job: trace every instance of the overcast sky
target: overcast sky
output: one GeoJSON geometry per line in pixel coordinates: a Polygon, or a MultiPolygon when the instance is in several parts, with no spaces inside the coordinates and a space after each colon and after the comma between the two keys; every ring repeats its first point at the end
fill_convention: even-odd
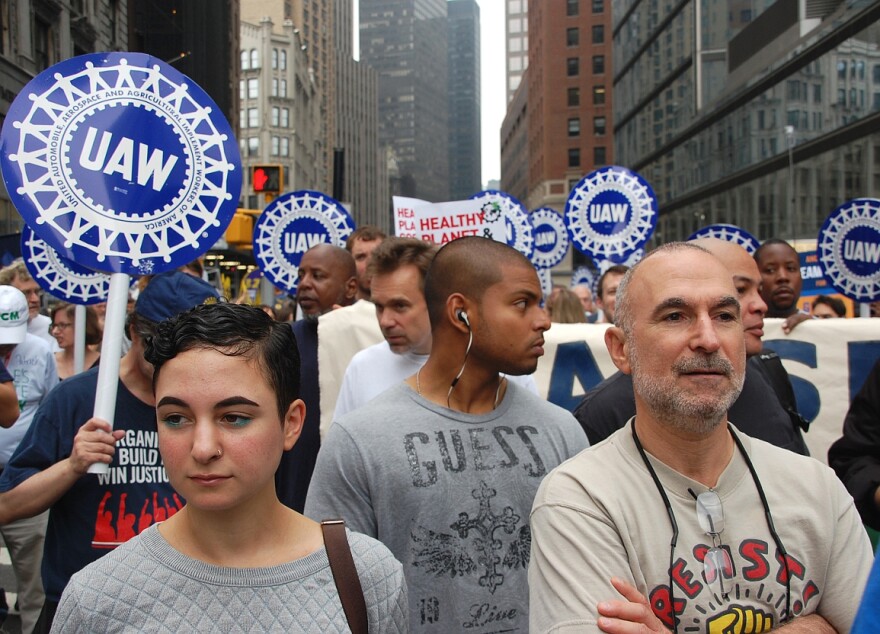
{"type": "Polygon", "coordinates": [[[505,67],[505,51],[504,0],[476,0],[480,6],[481,34],[481,115],[482,139],[482,181],[484,185],[491,179],[500,179],[500,129],[506,110],[505,67]]]}

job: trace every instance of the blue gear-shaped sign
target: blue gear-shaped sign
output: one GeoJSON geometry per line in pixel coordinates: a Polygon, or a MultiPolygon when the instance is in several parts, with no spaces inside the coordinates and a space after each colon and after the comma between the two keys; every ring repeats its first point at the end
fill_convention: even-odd
{"type": "Polygon", "coordinates": [[[570,287],[574,287],[580,285],[585,285],[593,290],[597,281],[597,277],[589,267],[585,266],[580,266],[573,271],[571,277],[570,287]]]}
{"type": "Polygon", "coordinates": [[[253,239],[254,255],[264,274],[275,286],[290,292],[295,292],[298,284],[298,268],[303,254],[311,247],[323,242],[342,247],[354,229],[354,222],[351,216],[338,201],[319,192],[307,190],[300,190],[285,194],[275,199],[264,211],[256,222],[253,239]]]}
{"type": "Polygon", "coordinates": [[[838,207],[824,222],[817,237],[819,262],[826,278],[838,292],[856,301],[867,302],[880,300],[880,199],[860,198],[851,200],[838,207]]]}
{"type": "Polygon", "coordinates": [[[745,249],[749,254],[753,254],[761,244],[753,235],[741,228],[734,225],[720,223],[706,226],[693,233],[688,239],[689,241],[704,238],[716,238],[733,243],[745,249]]]}
{"type": "MultiPolygon", "coordinates": [[[[528,214],[523,204],[516,198],[504,192],[496,190],[484,190],[472,196],[471,199],[486,199],[486,203],[496,203],[501,209],[506,224],[506,243],[527,257],[531,259],[534,249],[534,242],[531,225],[529,221],[528,214]]],[[[486,219],[491,221],[488,215],[486,219]]],[[[493,204],[492,210],[496,209],[493,204]]]]}
{"type": "Polygon", "coordinates": [[[551,268],[562,262],[569,249],[570,243],[565,224],[560,214],[552,208],[543,207],[533,211],[529,216],[532,229],[534,244],[534,249],[531,261],[538,268],[551,268]]]}
{"type": "Polygon", "coordinates": [[[149,274],[174,269],[204,254],[222,235],[235,213],[242,180],[239,151],[231,128],[220,109],[196,83],[163,62],[141,53],[100,53],[76,57],[52,66],[32,80],[11,104],[0,139],[0,162],[9,194],[27,224],[63,256],[96,271],[149,274]]]}
{"type": "Polygon", "coordinates": [[[536,267],[536,269],[542,292],[543,298],[547,298],[551,295],[553,285],[551,272],[549,268],[536,267]]]}
{"type": "Polygon", "coordinates": [[[572,244],[582,252],[597,261],[605,259],[623,261],[630,254],[643,246],[653,233],[657,222],[658,208],[656,197],[650,185],[639,175],[625,168],[617,166],[607,166],[594,171],[584,177],[572,190],[566,203],[564,216],[572,244]]]}
{"type": "Polygon", "coordinates": [[[85,268],[62,256],[46,242],[41,239],[27,225],[22,229],[21,250],[24,262],[33,279],[47,292],[57,299],[73,304],[88,305],[106,301],[109,294],[110,275],[85,268]]]}

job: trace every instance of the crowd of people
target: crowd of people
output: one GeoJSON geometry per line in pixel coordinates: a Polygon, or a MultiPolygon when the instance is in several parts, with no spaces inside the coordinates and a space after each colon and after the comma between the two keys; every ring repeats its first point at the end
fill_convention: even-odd
{"type": "Polygon", "coordinates": [[[143,286],[127,317],[113,425],[94,416],[102,315],[86,309],[84,368],[74,368],[75,307],[59,303],[43,316],[40,289],[20,261],[0,271],[0,434],[0,529],[15,570],[23,632],[165,631],[578,632],[818,632],[877,632],[880,571],[871,575],[873,556],[865,525],[880,530],[880,359],[853,400],[826,466],[810,456],[803,436],[809,429],[780,358],[762,345],[764,317],[783,317],[787,333],[807,319],[846,316],[847,306],[834,297],[799,303],[802,283],[796,250],[781,240],[767,240],[753,256],[737,245],[712,238],[660,246],[631,268],[616,264],[603,272],[595,287],[555,288],[545,300],[535,269],[525,257],[506,245],[471,236],[439,246],[362,227],[341,247],[321,243],[303,254],[294,305],[256,307],[224,301],[197,268],[156,275],[143,286]],[[605,344],[617,372],[590,389],[572,413],[541,398],[533,377],[552,323],[603,323],[605,344]],[[321,436],[320,318],[338,309],[375,317],[384,340],[358,352],[347,366],[326,436],[321,436]]]}

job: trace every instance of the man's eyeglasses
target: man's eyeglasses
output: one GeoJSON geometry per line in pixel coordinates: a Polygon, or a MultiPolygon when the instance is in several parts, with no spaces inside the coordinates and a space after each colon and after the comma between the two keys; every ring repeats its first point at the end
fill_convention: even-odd
{"type": "Polygon", "coordinates": [[[724,519],[723,510],[720,498],[715,491],[707,491],[697,495],[690,491],[696,500],[696,510],[699,523],[704,532],[712,538],[713,546],[706,551],[703,558],[704,576],[707,584],[717,596],[726,599],[730,591],[730,582],[734,577],[732,560],[727,549],[722,546],[721,535],[724,529],[724,519]]]}
{"type": "Polygon", "coordinates": [[[72,323],[57,322],[50,324],[48,328],[49,332],[51,332],[56,329],[61,330],[65,330],[73,325],[72,323]]]}

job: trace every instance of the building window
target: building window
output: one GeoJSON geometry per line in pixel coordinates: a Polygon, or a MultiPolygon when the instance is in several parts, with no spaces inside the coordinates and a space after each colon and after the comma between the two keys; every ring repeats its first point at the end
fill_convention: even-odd
{"type": "Polygon", "coordinates": [[[568,148],[568,167],[573,168],[580,167],[581,163],[581,153],[579,148],[568,148]]]}
{"type": "Polygon", "coordinates": [[[873,82],[876,84],[880,84],[880,64],[875,64],[873,67],[873,82]]]}
{"type": "Polygon", "coordinates": [[[241,101],[245,100],[246,98],[246,81],[242,79],[242,80],[239,81],[239,97],[241,101]]]}
{"type": "Polygon", "coordinates": [[[572,87],[567,89],[567,104],[569,107],[580,106],[580,101],[579,97],[580,91],[578,87],[572,87]]]}
{"type": "Polygon", "coordinates": [[[249,63],[249,52],[246,50],[242,50],[240,55],[241,59],[241,70],[247,70],[250,68],[249,63]]]}
{"type": "Polygon", "coordinates": [[[253,128],[259,127],[259,112],[258,108],[248,108],[248,127],[253,128]]]}
{"type": "Polygon", "coordinates": [[[248,144],[247,155],[253,157],[259,154],[259,137],[248,137],[248,144]]]}
{"type": "Polygon", "coordinates": [[[592,28],[592,40],[593,44],[604,44],[604,25],[594,25],[592,28]]]}
{"type": "Polygon", "coordinates": [[[256,69],[260,68],[259,55],[258,51],[255,48],[250,51],[250,69],[256,69]]]}
{"type": "Polygon", "coordinates": [[[566,38],[567,46],[571,47],[579,45],[579,29],[575,27],[576,28],[568,28],[566,32],[566,38]]]}
{"type": "Polygon", "coordinates": [[[287,98],[287,81],[286,79],[282,79],[280,83],[280,97],[285,98],[287,98]]]}
{"type": "Polygon", "coordinates": [[[822,100],[822,84],[813,84],[813,102],[819,104],[822,100]]]}
{"type": "Polygon", "coordinates": [[[604,0],[592,0],[592,12],[595,14],[599,14],[604,12],[604,0]]]}
{"type": "Polygon", "coordinates": [[[39,18],[35,18],[34,23],[34,59],[38,71],[48,68],[53,63],[52,46],[52,28],[51,24],[39,18]]]}
{"type": "Polygon", "coordinates": [[[259,82],[257,78],[247,79],[247,87],[248,99],[257,99],[259,95],[259,82]]]}
{"type": "Polygon", "coordinates": [[[285,128],[289,128],[289,112],[290,114],[289,108],[283,108],[281,111],[281,116],[280,127],[285,128]]]}
{"type": "Polygon", "coordinates": [[[579,75],[579,58],[567,58],[567,76],[571,77],[579,75]]]}
{"type": "Polygon", "coordinates": [[[837,65],[838,75],[838,79],[846,79],[847,67],[847,61],[839,61],[837,65]]]}
{"type": "Polygon", "coordinates": [[[271,110],[271,126],[275,127],[279,127],[280,112],[280,108],[274,105],[271,110]]]}
{"type": "Polygon", "coordinates": [[[566,16],[579,16],[579,0],[567,0],[566,9],[566,16]]]}
{"type": "Polygon", "coordinates": [[[601,75],[605,73],[604,57],[602,54],[597,56],[593,56],[592,61],[592,67],[594,75],[601,75]]]}
{"type": "Polygon", "coordinates": [[[568,118],[568,137],[575,137],[579,136],[580,132],[580,118],[568,118]]]}
{"type": "Polygon", "coordinates": [[[508,34],[518,34],[522,32],[522,18],[513,18],[508,20],[508,34]]]}
{"type": "Polygon", "coordinates": [[[290,155],[289,148],[289,137],[282,137],[280,141],[280,155],[286,157],[290,155]]]}
{"type": "Polygon", "coordinates": [[[606,117],[594,117],[594,134],[600,136],[606,134],[606,117]]]}
{"type": "Polygon", "coordinates": [[[605,102],[605,89],[604,85],[598,85],[593,87],[593,105],[603,105],[605,102]]]}
{"type": "Polygon", "coordinates": [[[511,14],[515,14],[522,13],[522,0],[509,0],[508,5],[508,12],[511,14]]]}
{"type": "Polygon", "coordinates": [[[278,95],[278,85],[279,81],[277,78],[273,78],[272,81],[271,96],[273,97],[277,97],[278,95]]]}
{"type": "Polygon", "coordinates": [[[271,156],[278,156],[280,148],[280,139],[276,136],[271,136],[271,156]]]}
{"type": "Polygon", "coordinates": [[[594,166],[599,167],[603,166],[607,164],[606,149],[604,146],[595,146],[594,149],[594,166]]]}
{"type": "Polygon", "coordinates": [[[284,71],[287,70],[287,51],[282,49],[280,52],[280,70],[284,71]]]}
{"type": "Polygon", "coordinates": [[[239,124],[241,129],[247,128],[246,110],[242,109],[241,111],[240,109],[240,122],[239,124]]]}

